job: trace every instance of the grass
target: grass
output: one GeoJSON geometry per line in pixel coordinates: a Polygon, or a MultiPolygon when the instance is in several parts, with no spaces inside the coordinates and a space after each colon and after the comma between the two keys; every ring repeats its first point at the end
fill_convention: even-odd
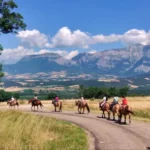
{"type": "Polygon", "coordinates": [[[88,148],[86,133],[82,129],[77,126],[67,122],[63,121],[59,121],[53,118],[41,116],[18,112],[19,111],[0,111],[0,149],[4,149],[10,150],[8,149],[27,150],[76,150],[78,146],[78,150],[87,150],[88,148]]]}

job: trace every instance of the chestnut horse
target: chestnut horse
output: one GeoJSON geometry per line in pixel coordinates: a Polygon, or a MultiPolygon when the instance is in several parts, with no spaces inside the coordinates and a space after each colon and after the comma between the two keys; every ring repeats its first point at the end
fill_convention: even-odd
{"type": "Polygon", "coordinates": [[[10,107],[14,106],[14,110],[16,105],[19,109],[19,105],[18,101],[14,100],[14,101],[9,100],[8,99],[7,104],[9,104],[9,108],[12,108],[10,107]]]}
{"type": "Polygon", "coordinates": [[[59,107],[59,112],[62,112],[62,102],[60,101],[56,102],[55,100],[52,100],[52,104],[54,105],[55,112],[58,110],[55,108],[59,107]]]}
{"type": "Polygon", "coordinates": [[[124,124],[126,124],[126,116],[129,115],[129,123],[131,123],[131,114],[134,114],[131,107],[128,105],[124,105],[126,106],[120,106],[119,113],[120,114],[119,119],[119,123],[121,123],[122,115],[124,115],[124,124]]]}
{"type": "Polygon", "coordinates": [[[111,110],[113,114],[113,120],[115,120],[115,114],[117,114],[118,118],[118,122],[119,120],[119,116],[120,116],[119,112],[120,106],[119,104],[115,104],[112,108],[111,110]]]}
{"type": "Polygon", "coordinates": [[[81,109],[83,109],[83,112],[82,112],[84,115],[85,106],[87,109],[88,113],[90,113],[90,109],[87,102],[86,101],[82,102],[84,101],[81,102],[80,100],[76,101],[75,100],[75,105],[78,106],[78,111],[81,115],[81,109]]]}
{"type": "Polygon", "coordinates": [[[31,111],[33,106],[34,106],[34,112],[35,110],[35,106],[37,106],[37,112],[38,110],[38,106],[42,107],[41,108],[41,110],[43,106],[40,100],[30,99],[29,101],[28,99],[28,104],[31,103],[31,111]]]}
{"type": "Polygon", "coordinates": [[[102,105],[104,106],[101,106],[102,102],[99,102],[99,107],[102,111],[102,118],[105,118],[105,111],[108,112],[108,119],[110,119],[110,103],[106,102],[106,103],[102,105]]]}

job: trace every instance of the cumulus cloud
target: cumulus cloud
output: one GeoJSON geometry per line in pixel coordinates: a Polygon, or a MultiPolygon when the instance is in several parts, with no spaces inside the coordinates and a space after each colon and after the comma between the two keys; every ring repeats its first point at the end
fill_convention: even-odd
{"type": "Polygon", "coordinates": [[[97,52],[96,50],[92,50],[87,53],[93,54],[97,52]]]}
{"type": "Polygon", "coordinates": [[[141,44],[146,45],[150,44],[150,31],[146,32],[145,30],[141,30],[133,29],[131,30],[130,30],[124,33],[124,34],[121,39],[124,43],[128,45],[133,44],[141,44]]]}
{"type": "Polygon", "coordinates": [[[85,33],[80,31],[81,30],[76,30],[72,32],[68,27],[64,27],[60,29],[57,33],[52,39],[51,44],[50,43],[49,47],[73,47],[88,48],[89,46],[89,42],[91,41],[91,37],[85,33]]]}
{"type": "Polygon", "coordinates": [[[23,44],[31,47],[40,47],[38,48],[47,47],[49,45],[48,36],[46,36],[46,35],[39,32],[39,31],[35,29],[33,30],[29,31],[31,30],[21,31],[16,35],[19,39],[20,39],[23,44]]]}
{"type": "Polygon", "coordinates": [[[16,47],[18,48],[10,49],[4,49],[1,56],[0,57],[0,62],[4,63],[5,64],[11,64],[15,63],[20,60],[20,59],[26,55],[29,55],[34,54],[34,50],[32,49],[25,49],[24,47],[20,46],[16,47]]]}
{"type": "Polygon", "coordinates": [[[66,48],[70,47],[77,48],[82,48],[86,49],[90,47],[90,45],[105,43],[110,43],[119,42],[119,41],[124,43],[127,45],[137,44],[141,44],[145,45],[150,44],[150,31],[146,32],[145,30],[132,29],[128,31],[121,35],[122,34],[118,34],[102,35],[104,34],[91,35],[85,32],[83,32],[78,29],[79,30],[72,31],[67,27],[63,27],[50,39],[48,39],[48,36],[39,32],[39,31],[34,29],[34,30],[29,31],[29,30],[19,32],[19,33],[17,36],[25,46],[26,45],[33,47],[44,48],[66,48]]]}
{"type": "Polygon", "coordinates": [[[37,52],[33,53],[35,54],[39,54],[50,53],[54,53],[58,54],[63,57],[67,59],[70,59],[74,57],[79,54],[79,51],[77,50],[70,51],[70,52],[62,50],[50,50],[45,49],[41,50],[37,52]]]}
{"type": "Polygon", "coordinates": [[[27,49],[22,46],[18,46],[17,48],[11,49],[4,49],[1,56],[0,57],[0,63],[7,64],[13,64],[17,62],[25,56],[28,55],[36,55],[34,54],[38,55],[47,53],[56,53],[63,57],[67,59],[70,59],[75,56],[78,55],[79,51],[78,53],[78,50],[74,50],[69,52],[68,51],[60,50],[52,50],[42,49],[39,51],[35,51],[32,49],[27,49]]]}

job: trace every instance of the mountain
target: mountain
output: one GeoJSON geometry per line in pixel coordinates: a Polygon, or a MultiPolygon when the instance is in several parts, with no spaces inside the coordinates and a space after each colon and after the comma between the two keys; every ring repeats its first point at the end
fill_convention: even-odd
{"type": "Polygon", "coordinates": [[[31,73],[45,72],[60,71],[64,70],[68,73],[80,74],[82,73],[89,74],[106,75],[127,76],[134,76],[147,73],[150,72],[150,45],[133,45],[126,48],[116,49],[112,49],[99,52],[93,54],[87,53],[81,53],[73,58],[71,59],[66,59],[59,55],[54,53],[49,53],[38,55],[30,55],[26,56],[20,60],[20,61],[15,64],[9,65],[4,65],[4,71],[12,74],[31,73]]]}

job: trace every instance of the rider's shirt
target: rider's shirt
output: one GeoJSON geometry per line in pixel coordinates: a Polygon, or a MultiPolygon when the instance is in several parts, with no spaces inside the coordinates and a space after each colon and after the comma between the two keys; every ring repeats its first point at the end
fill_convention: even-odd
{"type": "Polygon", "coordinates": [[[118,103],[119,99],[119,97],[115,96],[117,97],[114,97],[113,103],[118,103]]]}
{"type": "Polygon", "coordinates": [[[57,97],[54,99],[57,101],[60,99],[57,97]]]}
{"type": "Polygon", "coordinates": [[[128,103],[127,99],[125,98],[123,98],[122,101],[122,105],[127,105],[128,103]]]}

